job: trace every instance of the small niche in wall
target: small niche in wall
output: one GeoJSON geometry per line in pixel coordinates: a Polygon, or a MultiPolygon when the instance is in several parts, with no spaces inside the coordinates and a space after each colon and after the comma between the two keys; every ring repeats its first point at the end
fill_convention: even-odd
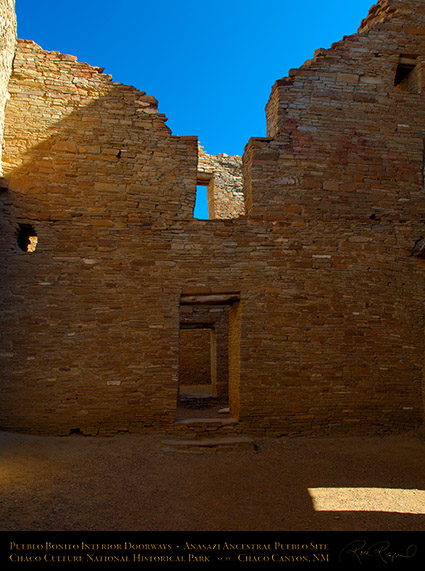
{"type": "Polygon", "coordinates": [[[38,242],[37,234],[34,228],[31,224],[18,224],[17,240],[17,244],[20,250],[26,252],[32,253],[36,250],[38,242]]]}
{"type": "Polygon", "coordinates": [[[418,57],[413,55],[401,55],[399,61],[398,67],[397,67],[394,85],[397,89],[413,93],[420,93],[420,67],[418,61],[418,57]]]}

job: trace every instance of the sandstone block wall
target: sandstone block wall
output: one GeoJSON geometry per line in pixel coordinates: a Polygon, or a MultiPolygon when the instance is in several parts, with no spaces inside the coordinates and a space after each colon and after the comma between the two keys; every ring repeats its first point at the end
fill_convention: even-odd
{"type": "Polygon", "coordinates": [[[180,332],[180,348],[179,371],[179,377],[180,395],[182,386],[207,385],[211,385],[211,338],[212,330],[199,328],[197,329],[182,329],[180,332]]]}
{"type": "Polygon", "coordinates": [[[243,156],[245,215],[206,221],[192,219],[199,165],[196,137],[172,137],[156,107],[156,100],[131,87],[115,84],[98,69],[75,61],[73,57],[43,50],[31,42],[19,42],[9,89],[11,94],[6,111],[4,166],[8,191],[1,194],[0,240],[1,274],[1,384],[0,427],[61,435],[77,429],[86,434],[174,429],[178,391],[180,330],[185,318],[196,320],[195,302],[190,311],[182,301],[193,295],[204,314],[225,304],[229,328],[226,344],[230,411],[239,421],[237,430],[263,434],[371,433],[415,428],[423,419],[424,313],[424,260],[410,254],[424,236],[424,102],[425,6],[422,0],[380,1],[355,35],[345,38],[275,84],[267,107],[268,137],[250,139],[243,156]],[[36,251],[23,251],[23,231],[36,233],[36,251]],[[406,86],[395,81],[409,66],[406,86]]]}
{"type": "Polygon", "coordinates": [[[12,62],[14,54],[16,42],[16,23],[15,0],[0,0],[0,91],[0,175],[2,171],[1,160],[1,151],[3,138],[4,120],[4,109],[8,93],[7,88],[12,68],[12,62]]]}
{"type": "Polygon", "coordinates": [[[262,341],[252,357],[279,360],[278,347],[286,346],[291,358],[278,391],[283,396],[292,383],[293,399],[300,405],[291,419],[302,418],[313,423],[327,411],[313,402],[325,403],[327,393],[330,412],[338,400],[346,403],[330,424],[355,426],[362,423],[360,410],[369,412],[371,425],[394,423],[403,425],[420,416],[423,349],[422,341],[423,267],[410,257],[412,245],[424,233],[423,130],[425,124],[423,85],[415,92],[394,86],[401,55],[413,54],[423,69],[425,9],[423,2],[379,2],[358,35],[348,36],[328,50],[319,50],[314,59],[275,83],[267,108],[268,139],[252,139],[244,156],[248,211],[251,217],[271,220],[275,231],[281,226],[281,254],[272,262],[282,269],[282,289],[276,291],[276,299],[293,296],[293,308],[287,303],[280,322],[272,319],[267,328],[271,335],[262,341]],[[305,391],[300,399],[299,384],[303,375],[305,391]]]}
{"type": "Polygon", "coordinates": [[[164,419],[173,420],[178,377],[179,293],[167,276],[176,265],[170,221],[191,219],[195,200],[197,153],[197,138],[172,137],[163,116],[158,114],[156,100],[132,87],[113,83],[110,77],[71,56],[45,51],[32,42],[19,40],[9,89],[11,96],[7,110],[4,161],[8,191],[2,194],[1,240],[2,274],[2,370],[5,393],[2,412],[2,426],[68,434],[71,428],[94,434],[106,430],[128,430],[131,426],[161,426],[164,419]],[[32,225],[39,241],[33,253],[22,251],[16,239],[21,225],[32,225]],[[161,233],[168,228],[167,238],[161,233]]]}
{"type": "Polygon", "coordinates": [[[197,138],[172,138],[164,115],[158,113],[156,99],[132,87],[112,82],[110,76],[103,74],[103,70],[76,61],[76,57],[43,50],[33,42],[19,39],[9,89],[11,96],[7,110],[5,169],[13,174],[9,186],[15,197],[15,205],[20,211],[21,217],[27,213],[34,218],[39,214],[42,219],[71,219],[84,213],[89,216],[113,216],[119,228],[119,218],[125,225],[131,217],[147,224],[156,219],[170,218],[183,219],[192,217],[195,199],[197,138]]]}

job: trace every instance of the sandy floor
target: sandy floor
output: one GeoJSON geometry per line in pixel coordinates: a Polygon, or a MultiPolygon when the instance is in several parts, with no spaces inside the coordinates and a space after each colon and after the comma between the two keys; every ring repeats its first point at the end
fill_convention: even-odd
{"type": "Polygon", "coordinates": [[[0,433],[2,453],[0,468],[1,493],[0,516],[2,530],[289,530],[425,530],[425,515],[416,513],[424,510],[424,496],[418,490],[425,490],[425,442],[413,433],[400,436],[366,438],[333,438],[255,439],[260,448],[255,452],[219,452],[196,455],[161,451],[161,436],[122,435],[113,438],[65,437],[45,437],[0,433]],[[393,509],[412,513],[389,513],[393,509]]]}

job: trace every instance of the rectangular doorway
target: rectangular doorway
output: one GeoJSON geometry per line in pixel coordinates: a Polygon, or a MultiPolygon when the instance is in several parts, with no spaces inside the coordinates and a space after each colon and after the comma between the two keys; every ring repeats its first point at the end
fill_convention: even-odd
{"type": "Polygon", "coordinates": [[[186,294],[181,296],[180,305],[180,331],[179,380],[176,418],[179,420],[201,418],[231,418],[238,419],[239,412],[240,338],[240,293],[194,295],[186,294]]]}

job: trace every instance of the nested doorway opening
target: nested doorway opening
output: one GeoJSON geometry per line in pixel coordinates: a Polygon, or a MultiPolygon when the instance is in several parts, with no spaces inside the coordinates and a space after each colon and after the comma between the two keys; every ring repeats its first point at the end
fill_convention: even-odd
{"type": "Polygon", "coordinates": [[[181,295],[180,306],[180,331],[179,374],[176,418],[179,420],[201,418],[238,418],[239,412],[240,299],[239,294],[224,294],[192,295],[181,295]]]}

